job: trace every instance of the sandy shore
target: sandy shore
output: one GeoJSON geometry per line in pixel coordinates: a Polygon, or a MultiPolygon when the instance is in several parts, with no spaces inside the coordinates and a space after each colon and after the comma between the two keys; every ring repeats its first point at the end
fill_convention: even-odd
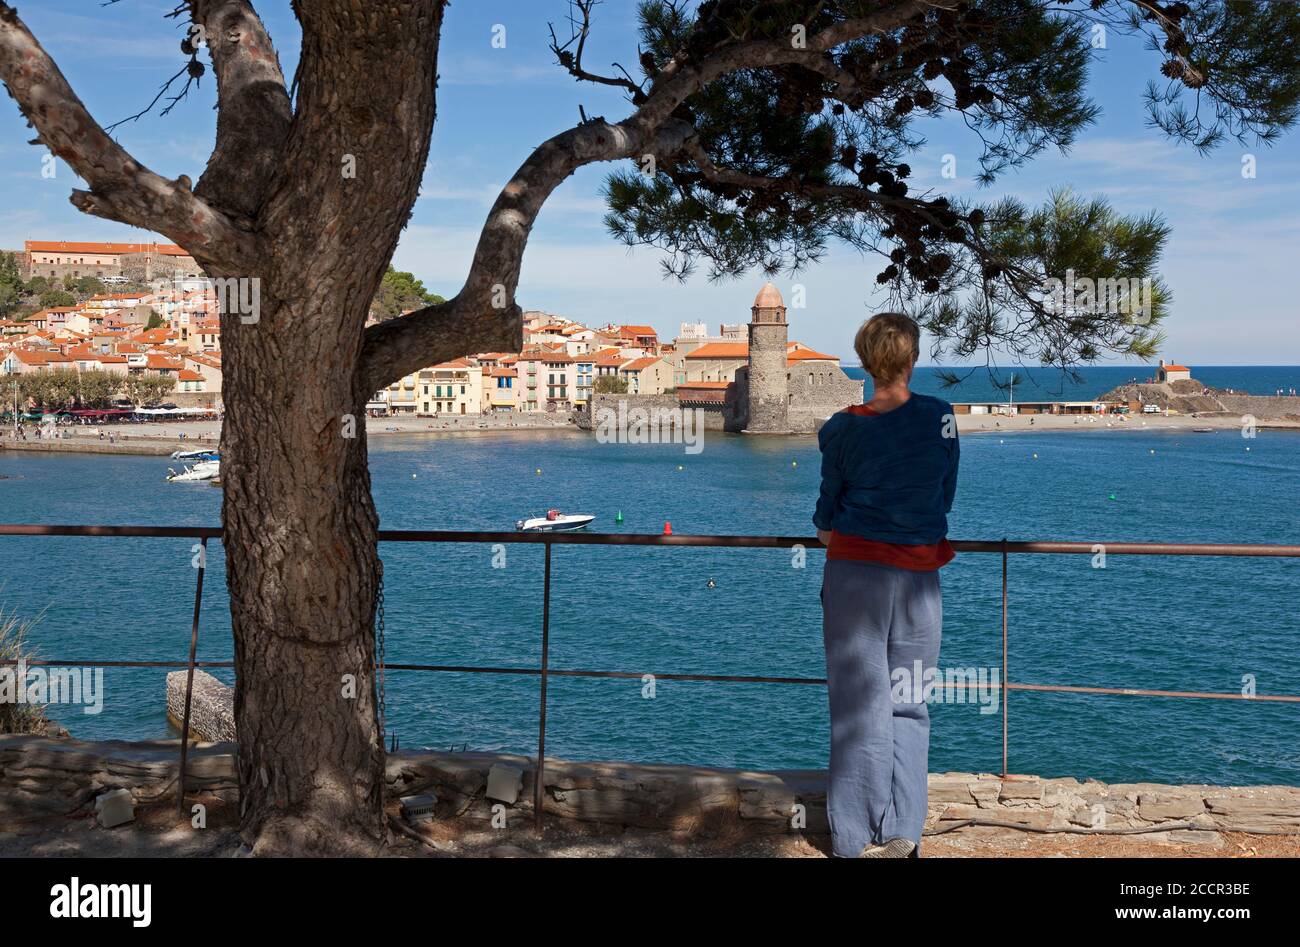
{"type": "MultiPolygon", "coordinates": [[[[11,428],[0,429],[0,450],[134,454],[166,456],[175,451],[214,448],[219,445],[221,422],[214,420],[94,426],[61,427],[55,439],[37,438],[34,427],[28,425],[25,439],[16,439],[11,428]]],[[[479,434],[499,432],[532,432],[577,431],[576,426],[566,420],[547,416],[522,420],[480,417],[443,419],[421,418],[393,418],[367,419],[367,437],[374,438],[388,435],[420,433],[456,434],[479,434]]]]}
{"type": "MultiPolygon", "coordinates": [[[[165,457],[175,451],[217,447],[220,436],[219,420],[60,429],[60,438],[49,440],[38,438],[29,426],[26,440],[15,440],[11,429],[0,430],[0,450],[12,449],[39,452],[69,452],[140,454],[165,457]]],[[[1240,432],[1241,420],[1234,416],[1206,417],[1148,415],[1100,416],[1025,415],[1012,417],[992,415],[957,415],[958,429],[963,434],[995,434],[1040,431],[1110,431],[1157,430],[1191,431],[1197,428],[1240,432]]],[[[449,419],[413,418],[367,419],[367,433],[370,438],[404,434],[488,435],[501,432],[552,433],[557,431],[576,432],[576,425],[560,418],[546,417],[515,419],[465,417],[449,419]]],[[[1296,421],[1261,419],[1257,423],[1258,429],[1300,429],[1296,421]]]]}
{"type": "MultiPolygon", "coordinates": [[[[1161,430],[1190,431],[1199,428],[1240,431],[1242,427],[1241,419],[1235,416],[1217,416],[1209,417],[1146,415],[1084,416],[1050,415],[1022,415],[1011,417],[991,415],[958,415],[958,428],[961,433],[995,433],[1045,430],[1056,431],[1066,430],[1081,431],[1112,430],[1161,430]]],[[[1291,421],[1260,418],[1256,424],[1257,429],[1300,429],[1300,424],[1291,421]]]]}

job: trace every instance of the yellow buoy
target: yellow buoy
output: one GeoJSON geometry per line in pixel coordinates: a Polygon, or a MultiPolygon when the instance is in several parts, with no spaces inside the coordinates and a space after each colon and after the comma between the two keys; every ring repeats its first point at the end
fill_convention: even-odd
{"type": "Polygon", "coordinates": [[[538,467],[535,471],[535,474],[540,476],[542,473],[542,469],[538,467]]]}

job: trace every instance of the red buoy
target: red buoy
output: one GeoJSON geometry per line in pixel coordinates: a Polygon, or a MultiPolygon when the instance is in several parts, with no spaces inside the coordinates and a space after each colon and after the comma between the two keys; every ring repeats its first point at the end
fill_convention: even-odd
{"type": "Polygon", "coordinates": [[[672,535],[672,527],[670,522],[665,521],[663,531],[663,535],[672,535]]]}

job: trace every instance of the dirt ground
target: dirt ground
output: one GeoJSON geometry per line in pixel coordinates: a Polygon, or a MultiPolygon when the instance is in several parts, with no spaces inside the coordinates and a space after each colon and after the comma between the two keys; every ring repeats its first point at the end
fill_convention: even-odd
{"type": "MultiPolygon", "coordinates": [[[[399,827],[396,806],[392,806],[389,820],[394,824],[393,841],[386,854],[395,857],[570,857],[817,858],[829,855],[828,837],[752,835],[736,826],[691,827],[702,834],[610,829],[595,825],[551,821],[539,836],[525,815],[507,829],[441,822],[399,827]]],[[[199,830],[178,816],[173,803],[136,807],[136,822],[109,830],[98,827],[92,816],[40,819],[25,823],[0,824],[0,857],[237,857],[245,853],[236,830],[236,808],[215,798],[190,798],[206,805],[207,827],[199,830]]],[[[1034,833],[990,827],[968,827],[923,838],[922,857],[1096,857],[1300,857],[1300,837],[1198,832],[1194,843],[1149,835],[1114,836],[1034,833]]]]}

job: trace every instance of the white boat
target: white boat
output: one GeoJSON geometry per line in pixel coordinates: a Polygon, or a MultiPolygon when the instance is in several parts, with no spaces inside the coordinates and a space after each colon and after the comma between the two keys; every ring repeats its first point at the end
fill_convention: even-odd
{"type": "Polygon", "coordinates": [[[552,508],[542,517],[535,517],[517,521],[516,528],[522,531],[571,531],[583,529],[594,521],[594,515],[582,514],[563,514],[552,508]]]}
{"type": "Polygon", "coordinates": [[[190,466],[184,466],[180,473],[169,467],[167,479],[170,482],[195,482],[211,480],[219,475],[220,461],[203,461],[190,466]]]}

